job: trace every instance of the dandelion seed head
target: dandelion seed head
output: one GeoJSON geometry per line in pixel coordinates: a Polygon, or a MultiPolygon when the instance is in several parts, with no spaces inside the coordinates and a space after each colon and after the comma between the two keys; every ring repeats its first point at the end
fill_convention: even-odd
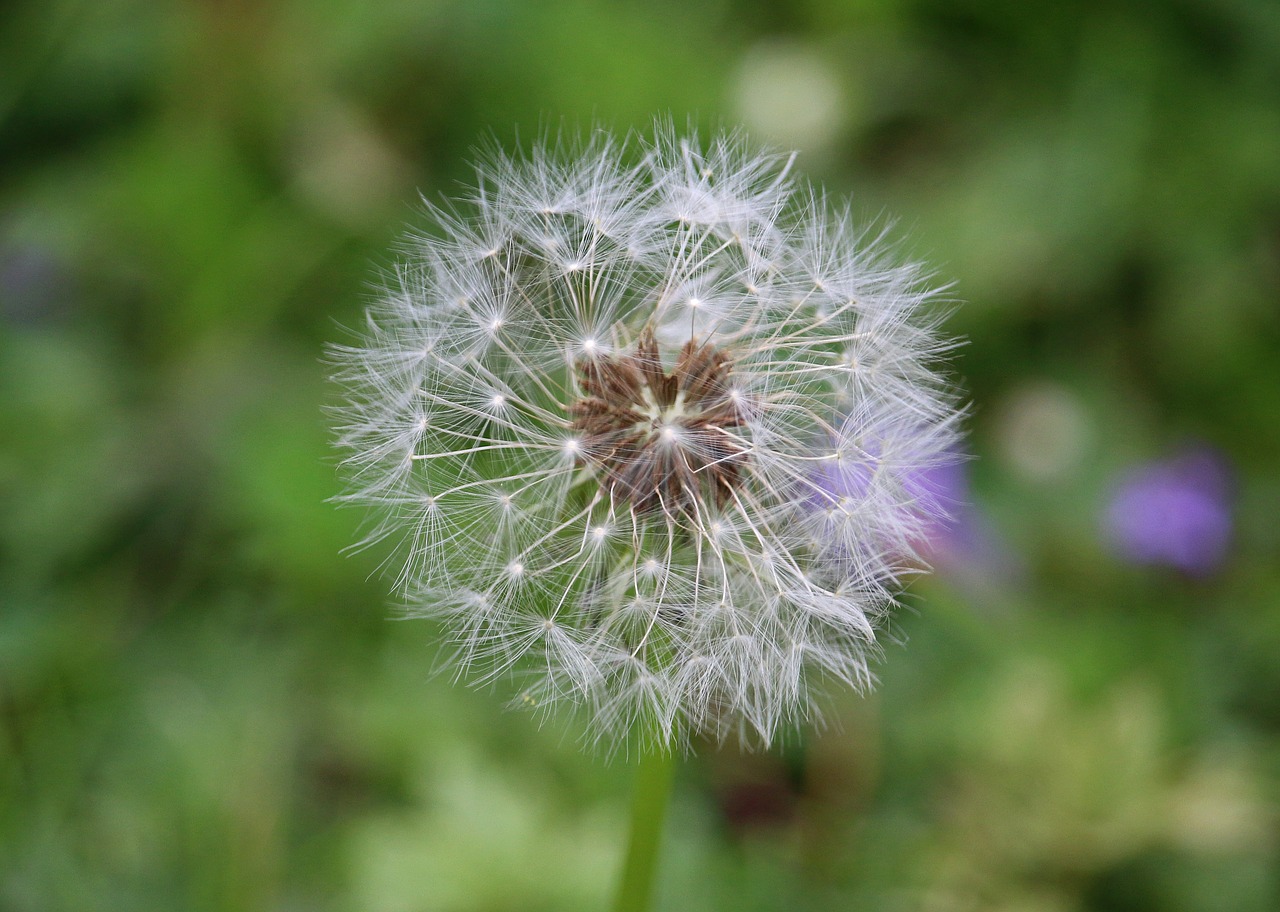
{"type": "Polygon", "coordinates": [[[395,588],[412,615],[441,617],[450,627],[460,671],[484,682],[508,673],[522,679],[517,702],[537,708],[578,705],[590,716],[589,738],[612,748],[640,725],[646,739],[685,745],[692,736],[766,744],[783,728],[813,717],[828,686],[869,687],[877,640],[924,520],[909,478],[945,461],[958,432],[958,409],[941,361],[953,345],[939,330],[938,294],[921,265],[895,260],[881,230],[867,228],[792,175],[792,157],[752,151],[738,135],[720,134],[703,143],[660,124],[654,139],[620,142],[599,131],[585,140],[542,143],[520,156],[494,154],[478,167],[474,191],[428,213],[433,229],[413,237],[355,344],[333,348],[337,379],[347,391],[339,432],[350,501],[371,506],[368,542],[396,542],[395,588]]]}

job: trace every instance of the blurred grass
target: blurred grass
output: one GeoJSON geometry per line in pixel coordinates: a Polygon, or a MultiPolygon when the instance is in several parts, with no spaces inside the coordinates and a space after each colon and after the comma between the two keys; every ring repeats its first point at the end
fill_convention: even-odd
{"type": "Polygon", "coordinates": [[[700,752],[680,781],[659,901],[665,909],[1269,910],[1280,906],[1277,782],[1280,771],[1280,476],[1280,7],[1266,0],[1022,5],[991,0],[677,4],[458,2],[15,2],[0,19],[0,909],[171,909],[464,910],[601,908],[620,855],[629,773],[580,751],[574,723],[501,712],[507,694],[462,690],[432,675],[431,626],[391,622],[375,554],[339,558],[359,519],[324,502],[337,491],[326,429],[322,344],[356,321],[417,194],[449,194],[477,142],[524,140],[562,123],[644,129],[658,113],[707,126],[744,122],[754,135],[802,150],[801,166],[868,215],[897,214],[906,249],[934,262],[966,301],[949,326],[970,339],[958,366],[973,399],[974,496],[999,562],[954,568],[914,587],[875,697],[835,699],[827,731],[800,733],[768,756],[700,752]],[[1123,564],[1099,535],[1101,510],[1118,470],[1201,439],[1223,451],[1236,469],[1236,532],[1228,563],[1207,580],[1123,564]]]}

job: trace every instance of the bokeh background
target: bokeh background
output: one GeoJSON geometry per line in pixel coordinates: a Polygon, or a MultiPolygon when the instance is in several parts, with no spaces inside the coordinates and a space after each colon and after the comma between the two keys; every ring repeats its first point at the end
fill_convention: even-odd
{"type": "Polygon", "coordinates": [[[931,543],[939,573],[912,586],[873,697],[835,699],[827,730],[798,732],[776,751],[745,756],[704,746],[681,769],[657,897],[663,910],[1276,910],[1280,900],[1280,6],[1270,0],[1184,0],[1041,4],[994,0],[655,0],[642,4],[586,0],[317,0],[9,0],[0,16],[0,910],[244,910],[390,912],[601,909],[621,855],[632,769],[581,750],[574,723],[503,711],[509,692],[462,689],[435,675],[432,625],[394,620],[375,552],[343,557],[360,517],[325,502],[336,492],[323,344],[356,323],[418,197],[454,193],[477,143],[517,144],[562,125],[646,130],[658,114],[702,127],[743,125],[756,141],[801,150],[800,168],[873,219],[892,214],[904,252],[930,260],[964,302],[947,326],[968,339],[956,367],[974,407],[958,522],[931,543]]]}

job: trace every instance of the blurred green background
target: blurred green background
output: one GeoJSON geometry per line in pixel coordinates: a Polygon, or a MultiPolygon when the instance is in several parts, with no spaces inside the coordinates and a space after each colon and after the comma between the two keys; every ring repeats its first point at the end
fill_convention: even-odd
{"type": "MultiPolygon", "coordinates": [[[[681,769],[658,892],[663,910],[1274,910],[1280,902],[1280,108],[1280,4],[1267,0],[1032,4],[997,0],[715,0],[711,2],[230,0],[202,2],[9,0],[0,16],[0,910],[584,910],[604,907],[621,854],[632,769],[581,751],[575,724],[502,711],[509,693],[467,690],[435,675],[432,625],[394,621],[375,553],[341,557],[360,519],[325,502],[339,490],[323,405],[331,402],[322,345],[355,323],[417,198],[454,192],[478,141],[512,145],[558,125],[646,129],[658,113],[706,127],[743,124],[755,140],[801,150],[800,168],[872,218],[895,214],[904,252],[928,259],[966,302],[947,326],[969,340],[956,364],[973,406],[970,508],[935,577],[914,584],[872,698],[836,697],[825,732],[799,732],[770,754],[702,749],[681,769]],[[1132,561],[1105,530],[1106,509],[1127,471],[1207,446],[1229,481],[1211,493],[1234,524],[1225,554],[1196,569],[1132,561]]],[[[1156,530],[1176,535],[1181,514],[1168,507],[1156,530]]]]}

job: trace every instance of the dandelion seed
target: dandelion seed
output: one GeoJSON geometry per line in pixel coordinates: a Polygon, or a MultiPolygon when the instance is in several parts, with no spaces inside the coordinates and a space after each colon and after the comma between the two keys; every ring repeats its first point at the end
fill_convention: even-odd
{"type": "Polygon", "coordinates": [[[458,671],[486,680],[507,672],[526,677],[518,702],[542,708],[568,702],[586,708],[592,737],[616,745],[641,721],[655,742],[683,743],[693,734],[767,744],[780,728],[813,716],[829,683],[865,689],[899,579],[916,566],[909,545],[927,519],[905,478],[947,459],[957,435],[958,408],[939,364],[953,344],[938,333],[937,293],[920,265],[892,260],[882,238],[791,176],[792,158],[751,152],[737,136],[715,136],[706,146],[661,127],[655,140],[619,143],[600,132],[578,145],[539,146],[523,158],[495,154],[479,171],[476,191],[446,208],[430,208],[436,232],[416,238],[355,345],[333,349],[348,394],[341,432],[351,500],[376,508],[368,542],[391,539],[402,545],[396,586],[413,615],[443,617],[453,631],[458,671]]]}

